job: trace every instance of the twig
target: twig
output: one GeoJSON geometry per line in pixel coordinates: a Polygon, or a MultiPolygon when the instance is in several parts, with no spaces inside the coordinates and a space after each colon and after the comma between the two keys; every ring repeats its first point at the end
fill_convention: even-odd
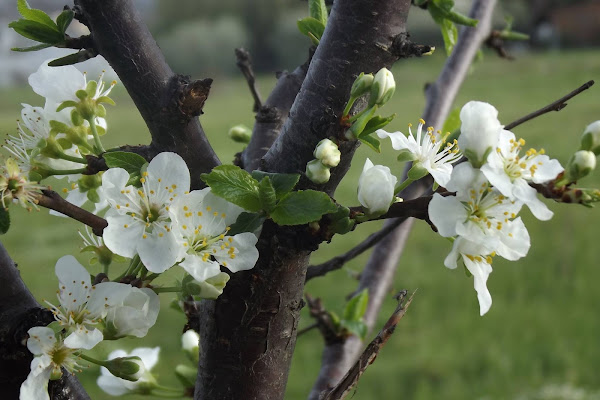
{"type": "Polygon", "coordinates": [[[249,52],[243,48],[236,48],[235,53],[237,60],[237,65],[241,71],[245,78],[248,84],[251,93],[253,97],[254,101],[253,111],[258,112],[262,106],[261,96],[255,83],[255,77],[251,61],[249,52]]]}
{"type": "Polygon", "coordinates": [[[514,57],[509,54],[504,46],[505,44],[504,40],[502,37],[501,32],[497,30],[493,30],[485,41],[485,45],[492,49],[497,53],[500,58],[504,58],[508,60],[514,60],[514,57]]]}
{"type": "Polygon", "coordinates": [[[297,336],[299,337],[300,336],[312,330],[313,329],[318,327],[318,323],[316,322],[302,329],[298,330],[297,336]]]}
{"type": "Polygon", "coordinates": [[[61,197],[57,192],[50,190],[42,190],[43,195],[39,199],[38,205],[50,209],[57,211],[85,224],[86,225],[92,228],[93,233],[98,236],[102,236],[103,230],[108,224],[106,220],[70,203],[61,197]]]}
{"type": "Polygon", "coordinates": [[[338,332],[329,312],[324,308],[320,298],[314,298],[309,294],[305,292],[305,296],[311,317],[315,319],[315,325],[319,330],[324,339],[326,344],[330,344],[343,342],[343,337],[338,334],[338,332]]]}
{"type": "Polygon", "coordinates": [[[406,219],[395,219],[393,223],[385,226],[380,230],[372,234],[356,246],[344,254],[337,256],[321,264],[310,266],[308,269],[306,277],[306,281],[316,277],[323,276],[332,271],[340,269],[345,264],[361,254],[373,246],[386,236],[406,219]]]}
{"type": "Polygon", "coordinates": [[[509,130],[523,123],[542,115],[551,111],[559,111],[567,106],[567,101],[594,85],[594,81],[591,80],[563,97],[544,107],[521,118],[505,126],[504,129],[509,130]]]}
{"type": "Polygon", "coordinates": [[[404,305],[403,301],[408,292],[404,290],[397,295],[398,301],[398,305],[380,332],[366,348],[357,361],[337,385],[322,398],[322,400],[334,400],[343,399],[351,390],[355,386],[370,364],[374,362],[378,354],[394,332],[397,325],[405,314],[413,299],[415,291],[404,305]]]}

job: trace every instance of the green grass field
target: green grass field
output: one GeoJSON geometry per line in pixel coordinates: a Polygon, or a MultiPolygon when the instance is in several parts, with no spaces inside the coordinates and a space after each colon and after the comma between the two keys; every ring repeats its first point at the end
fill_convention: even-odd
{"type": "MultiPolygon", "coordinates": [[[[488,284],[494,303],[488,314],[481,318],[472,280],[460,270],[447,270],[442,263],[451,246],[423,223],[417,223],[396,274],[394,290],[419,288],[413,304],[390,341],[361,380],[353,398],[362,400],[401,399],[600,399],[600,353],[599,280],[600,210],[560,204],[549,204],[556,214],[550,222],[536,221],[527,210],[522,211],[533,242],[528,257],[511,263],[496,259],[488,284]]],[[[519,55],[516,61],[501,60],[489,54],[474,67],[455,103],[457,107],[472,99],[487,101],[498,107],[500,120],[505,124],[560,97],[590,79],[600,79],[600,51],[519,55]]],[[[50,216],[45,210],[29,213],[12,206],[13,227],[1,240],[18,264],[24,280],[39,300],[55,298],[56,282],[53,265],[60,256],[72,253],[85,262],[87,255],[77,255],[80,243],[76,230],[80,224],[50,216]]],[[[548,154],[564,163],[578,147],[580,134],[587,124],[600,118],[600,89],[595,87],[574,99],[562,112],[549,114],[516,128],[515,134],[527,140],[528,147],[544,147],[548,154]]],[[[228,164],[243,147],[228,140],[227,129],[237,123],[253,124],[252,101],[243,80],[216,79],[201,120],[221,160],[228,164]]],[[[394,68],[398,91],[381,113],[398,114],[391,128],[404,130],[409,122],[416,123],[424,107],[423,85],[436,79],[443,60],[441,53],[433,57],[401,61],[394,68]]],[[[161,364],[155,371],[166,384],[176,384],[171,371],[184,355],[178,351],[184,317],[168,308],[170,297],[166,294],[158,323],[144,339],[101,344],[95,352],[100,357],[117,347],[162,346],[161,364]]],[[[323,341],[315,330],[298,338],[286,399],[305,399],[319,370],[323,341]]],[[[106,146],[149,142],[145,126],[123,89],[114,92],[118,107],[109,108],[106,146]]],[[[329,309],[341,311],[344,297],[357,286],[349,271],[360,271],[367,258],[366,254],[349,263],[345,269],[308,283],[305,291],[322,298],[329,309]]],[[[362,147],[336,196],[343,204],[357,205],[356,184],[366,156],[377,164],[388,164],[399,176],[402,170],[390,148],[379,155],[362,147]]],[[[42,106],[43,100],[27,89],[0,90],[0,132],[4,135],[15,130],[21,102],[42,106]]],[[[312,256],[316,264],[350,248],[380,226],[371,222],[321,248],[312,256]]],[[[99,370],[92,368],[79,376],[94,399],[107,398],[94,384],[99,370]]],[[[378,322],[380,327],[396,305],[391,293],[378,322]]],[[[590,177],[580,183],[600,188],[600,177],[590,177]]],[[[275,81],[266,77],[260,80],[265,94],[275,81]]],[[[301,328],[312,323],[304,309],[301,328]]],[[[58,180],[52,187],[61,188],[58,180]]]]}

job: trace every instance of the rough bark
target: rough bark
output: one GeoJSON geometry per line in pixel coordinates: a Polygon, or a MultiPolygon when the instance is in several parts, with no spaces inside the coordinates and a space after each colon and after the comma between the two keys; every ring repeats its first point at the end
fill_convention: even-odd
{"type": "Polygon", "coordinates": [[[192,188],[199,188],[204,186],[199,177],[200,173],[207,172],[220,163],[208,141],[197,117],[200,113],[210,85],[210,80],[190,82],[189,78],[174,74],[140,16],[130,0],[76,0],[80,18],[89,28],[96,49],[110,64],[118,75],[145,121],[152,136],[151,150],[153,154],[165,151],[174,151],[183,157],[192,173],[192,188]]]}
{"type": "MultiPolygon", "coordinates": [[[[447,61],[437,81],[428,87],[426,93],[426,105],[423,117],[430,126],[440,126],[446,118],[476,52],[489,33],[492,13],[495,5],[495,0],[476,0],[471,9],[470,16],[479,20],[477,28],[462,28],[456,45],[452,54],[447,61]]],[[[358,290],[369,288],[369,304],[364,318],[370,332],[388,292],[414,220],[409,219],[396,228],[375,247],[361,276],[358,290]]],[[[310,400],[317,400],[322,392],[333,387],[353,365],[362,349],[363,343],[358,337],[352,336],[343,344],[326,345],[322,357],[322,366],[316,382],[309,396],[310,400]]],[[[402,196],[409,199],[420,195],[431,182],[427,181],[411,185],[408,189],[413,192],[403,192],[402,196]]],[[[384,226],[392,224],[394,220],[388,220],[384,226]]]]}
{"type": "MultiPolygon", "coordinates": [[[[31,361],[33,357],[25,345],[27,337],[27,331],[34,326],[44,326],[54,320],[52,315],[47,309],[42,309],[24,284],[17,268],[5,249],[0,242],[0,384],[2,388],[2,398],[11,399],[19,398],[20,387],[29,374],[31,361]]],[[[50,398],[54,400],[89,400],[88,396],[75,377],[66,372],[60,380],[50,382],[49,388],[50,398]]]]}
{"type": "MultiPolygon", "coordinates": [[[[295,342],[305,276],[309,255],[317,246],[317,240],[312,238],[306,227],[286,228],[266,223],[258,245],[260,257],[253,270],[233,275],[224,292],[215,302],[204,302],[201,314],[202,322],[201,330],[202,350],[195,399],[283,399],[295,342]]],[[[329,136],[338,137],[342,132],[339,119],[353,81],[360,72],[372,72],[391,65],[399,56],[391,50],[394,39],[405,30],[405,24],[410,2],[406,0],[381,1],[352,0],[335,3],[325,33],[314,55],[301,88],[280,135],[264,158],[263,170],[277,172],[303,172],[318,141],[329,136]]],[[[347,172],[356,142],[339,143],[345,157],[335,170],[336,178],[318,188],[332,193],[343,175],[347,172]]],[[[305,180],[302,185],[309,186],[305,180]]]]}

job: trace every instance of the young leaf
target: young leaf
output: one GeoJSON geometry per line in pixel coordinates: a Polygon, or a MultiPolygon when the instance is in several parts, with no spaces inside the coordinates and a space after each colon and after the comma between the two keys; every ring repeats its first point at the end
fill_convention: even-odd
{"type": "Polygon", "coordinates": [[[372,149],[378,153],[382,152],[381,151],[381,144],[379,140],[374,137],[370,135],[365,135],[361,134],[358,138],[361,142],[368,146],[372,149]]]}
{"type": "Polygon", "coordinates": [[[367,327],[363,320],[355,321],[350,321],[343,319],[340,324],[342,328],[345,328],[349,332],[363,339],[366,337],[367,331],[367,327]]]}
{"type": "Polygon", "coordinates": [[[364,135],[368,135],[384,127],[388,124],[395,118],[396,114],[395,113],[388,117],[382,117],[377,115],[371,118],[367,123],[360,136],[364,135]]]}
{"type": "Polygon", "coordinates": [[[119,151],[113,152],[105,152],[102,156],[106,163],[109,168],[121,168],[125,169],[128,173],[139,173],[141,169],[147,162],[143,157],[135,153],[119,151]]]}
{"type": "Polygon", "coordinates": [[[257,212],[262,209],[259,194],[259,183],[247,172],[234,165],[222,165],[214,168],[209,174],[202,174],[201,179],[212,188],[212,193],[251,212],[257,212]]]}
{"type": "Polygon", "coordinates": [[[64,34],[71,23],[74,17],[74,12],[71,10],[64,10],[57,18],[56,22],[58,28],[60,32],[64,34]]]}
{"type": "MultiPolygon", "coordinates": [[[[92,57],[92,53],[86,50],[80,50],[80,51],[66,55],[66,56],[50,61],[47,65],[54,67],[60,66],[71,65],[82,62],[86,61],[92,57]]],[[[98,126],[97,128],[98,130],[102,127],[98,126]]]]}
{"type": "Polygon", "coordinates": [[[8,209],[5,208],[0,206],[0,235],[4,234],[9,230],[10,224],[10,215],[8,209]]]}
{"type": "Polygon", "coordinates": [[[56,24],[44,11],[30,8],[26,0],[17,0],[17,7],[18,11],[26,20],[33,21],[37,22],[55,30],[58,32],[59,30],[56,24]]]}
{"type": "Polygon", "coordinates": [[[337,208],[329,196],[325,193],[312,190],[303,190],[289,193],[282,198],[274,209],[270,214],[273,221],[280,225],[299,225],[318,220],[325,214],[335,212],[337,208]]]}
{"type": "Polygon", "coordinates": [[[271,211],[275,206],[276,202],[276,193],[271,182],[269,177],[264,177],[259,184],[259,197],[262,209],[266,211],[267,213],[271,211]]]}
{"type": "Polygon", "coordinates": [[[325,27],[324,23],[312,17],[307,17],[300,20],[297,23],[298,28],[303,35],[309,36],[309,33],[312,33],[318,40],[322,37],[325,27]]]}
{"type": "Polygon", "coordinates": [[[319,21],[325,26],[327,22],[328,14],[325,2],[324,0],[309,0],[309,16],[314,18],[319,21]]]}
{"type": "Polygon", "coordinates": [[[269,177],[272,185],[275,190],[277,198],[280,198],[284,195],[291,191],[299,181],[300,175],[298,174],[294,174],[272,173],[255,170],[251,173],[252,177],[258,181],[260,181],[265,177],[269,177]]]}
{"type": "Polygon", "coordinates": [[[363,316],[366,310],[368,303],[369,297],[368,293],[368,289],[364,289],[352,298],[347,304],[344,310],[343,319],[349,321],[359,321],[363,316]]]}
{"type": "Polygon", "coordinates": [[[28,52],[41,50],[47,48],[52,47],[52,45],[50,44],[41,43],[41,44],[36,45],[28,47],[21,48],[15,47],[16,48],[11,48],[11,51],[22,52],[28,52]]]}
{"type": "Polygon", "coordinates": [[[266,219],[265,215],[258,213],[252,213],[242,212],[238,217],[235,223],[232,224],[228,233],[228,235],[232,236],[244,232],[254,232],[259,229],[266,219]]]}
{"type": "Polygon", "coordinates": [[[64,41],[64,35],[56,29],[53,29],[42,23],[30,20],[21,19],[16,21],[11,22],[8,26],[24,37],[43,43],[55,45],[64,41]]]}

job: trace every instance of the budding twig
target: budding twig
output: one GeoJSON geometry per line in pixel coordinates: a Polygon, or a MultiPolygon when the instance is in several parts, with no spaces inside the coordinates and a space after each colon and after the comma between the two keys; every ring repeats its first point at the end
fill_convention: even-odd
{"type": "Polygon", "coordinates": [[[106,220],[91,213],[77,206],[76,206],[62,198],[57,192],[50,190],[42,190],[43,195],[39,199],[38,205],[50,209],[57,211],[70,217],[92,228],[93,233],[98,236],[102,236],[103,230],[108,224],[106,220]]]}
{"type": "Polygon", "coordinates": [[[551,111],[559,111],[567,106],[567,101],[576,96],[582,92],[590,88],[595,83],[592,79],[573,91],[550,104],[519,119],[505,126],[504,129],[509,130],[523,123],[542,115],[551,111]]]}
{"type": "Polygon", "coordinates": [[[253,97],[254,101],[253,111],[258,112],[262,106],[262,102],[260,94],[256,85],[254,72],[253,70],[249,52],[243,48],[236,48],[235,53],[237,60],[237,65],[241,71],[245,78],[248,84],[251,93],[253,97]]]}
{"type": "Polygon", "coordinates": [[[398,305],[380,332],[366,348],[357,361],[350,369],[341,381],[330,391],[320,398],[323,400],[334,400],[343,399],[351,390],[355,386],[370,364],[372,364],[382,348],[386,343],[394,332],[397,325],[405,314],[413,299],[415,291],[404,305],[403,301],[408,292],[404,290],[397,295],[398,301],[398,305]]]}

